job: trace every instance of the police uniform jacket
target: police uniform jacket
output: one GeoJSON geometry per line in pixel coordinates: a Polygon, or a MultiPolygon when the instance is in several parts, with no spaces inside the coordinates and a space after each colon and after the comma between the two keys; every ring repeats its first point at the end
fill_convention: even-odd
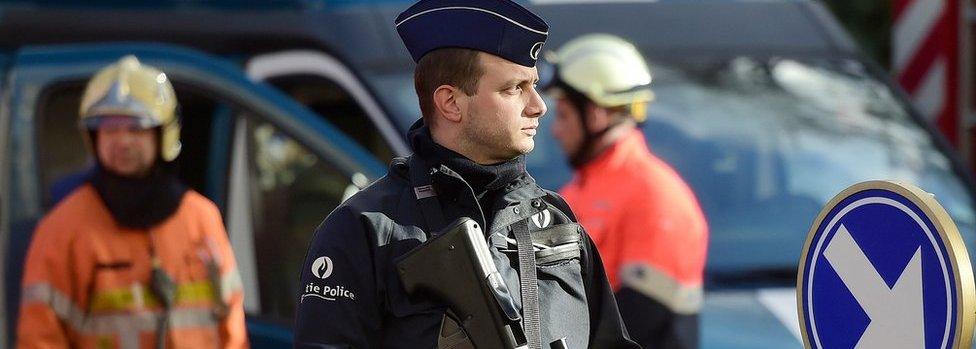
{"type": "MultiPolygon", "coordinates": [[[[411,299],[404,291],[395,268],[396,259],[424,242],[441,227],[431,227],[424,215],[418,188],[427,182],[432,188],[446,223],[461,217],[470,217],[485,227],[486,240],[496,266],[511,291],[515,302],[520,308],[519,259],[513,236],[513,225],[526,223],[533,241],[545,247],[536,251],[541,337],[543,345],[564,337],[569,348],[599,348],[638,347],[628,339],[597,250],[560,196],[537,185],[533,178],[524,172],[507,183],[488,199],[477,196],[468,181],[446,165],[434,165],[417,153],[409,158],[397,158],[391,164],[388,174],[352,197],[335,209],[316,230],[301,271],[294,342],[298,348],[444,348],[452,335],[445,324],[446,307],[430,299],[411,299]]],[[[419,131],[415,125],[411,138],[419,131]]]]}

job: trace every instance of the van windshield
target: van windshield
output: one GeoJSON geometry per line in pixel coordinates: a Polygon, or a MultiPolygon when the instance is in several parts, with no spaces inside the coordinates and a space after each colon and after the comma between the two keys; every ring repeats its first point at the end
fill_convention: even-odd
{"type": "MultiPolygon", "coordinates": [[[[649,118],[642,126],[652,151],[674,167],[691,186],[706,213],[711,233],[707,266],[708,280],[714,285],[756,282],[793,282],[800,253],[810,226],[823,206],[844,188],[862,181],[880,179],[906,181],[934,194],[956,223],[971,251],[976,239],[976,222],[970,188],[953,169],[951,160],[935,145],[935,139],[914,120],[885,84],[872,77],[861,63],[853,60],[800,60],[785,58],[760,59],[739,57],[725,60],[650,61],[656,100],[648,107],[649,118]]],[[[529,172],[546,188],[559,188],[572,177],[563,153],[551,135],[551,115],[543,118],[543,128],[528,159],[529,172]]],[[[406,95],[383,97],[396,99],[416,117],[416,101],[410,84],[396,90],[376,89],[406,95]]],[[[408,74],[398,78],[406,85],[412,81],[408,74]]]]}

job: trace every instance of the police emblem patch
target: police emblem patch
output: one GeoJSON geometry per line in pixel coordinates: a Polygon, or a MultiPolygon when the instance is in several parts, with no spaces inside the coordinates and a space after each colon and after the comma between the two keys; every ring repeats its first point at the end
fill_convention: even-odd
{"type": "Polygon", "coordinates": [[[325,256],[321,256],[312,263],[311,271],[316,278],[325,279],[332,275],[333,269],[333,264],[331,258],[325,256]]]}

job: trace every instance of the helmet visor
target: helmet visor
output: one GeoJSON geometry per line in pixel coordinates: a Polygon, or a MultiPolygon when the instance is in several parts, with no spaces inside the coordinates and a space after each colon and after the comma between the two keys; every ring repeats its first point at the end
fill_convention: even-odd
{"type": "Polygon", "coordinates": [[[152,118],[131,116],[127,115],[98,115],[85,118],[81,120],[81,127],[87,130],[110,129],[118,129],[141,130],[162,126],[159,122],[152,118]]]}

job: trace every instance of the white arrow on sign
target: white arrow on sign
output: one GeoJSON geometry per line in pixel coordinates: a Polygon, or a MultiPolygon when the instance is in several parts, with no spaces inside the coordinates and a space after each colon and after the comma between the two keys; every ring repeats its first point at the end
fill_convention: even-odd
{"type": "Polygon", "coordinates": [[[889,289],[886,283],[854,240],[845,226],[841,225],[823,254],[871,320],[855,348],[924,348],[924,317],[922,290],[921,255],[918,248],[893,287],[889,289]]]}

